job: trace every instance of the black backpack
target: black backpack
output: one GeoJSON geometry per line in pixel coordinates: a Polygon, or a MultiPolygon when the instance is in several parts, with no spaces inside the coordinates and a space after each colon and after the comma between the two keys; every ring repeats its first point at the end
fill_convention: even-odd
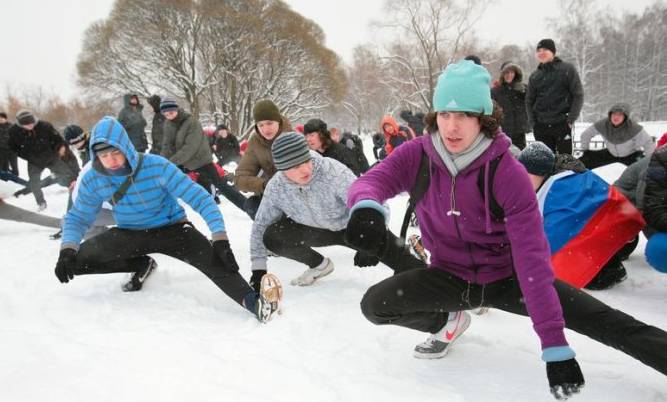
{"type": "MultiPolygon", "coordinates": [[[[422,199],[430,184],[430,163],[427,155],[422,151],[421,159],[416,179],[413,187],[410,192],[410,196],[408,206],[405,213],[400,233],[400,238],[405,239],[410,220],[415,208],[416,204],[422,199]]],[[[505,216],[504,211],[495,198],[493,188],[494,177],[499,163],[505,154],[503,153],[489,162],[489,195],[490,193],[489,205],[493,218],[497,220],[503,220],[505,216]]],[[[479,171],[477,181],[478,188],[484,200],[484,180],[486,164],[479,171]]]]}

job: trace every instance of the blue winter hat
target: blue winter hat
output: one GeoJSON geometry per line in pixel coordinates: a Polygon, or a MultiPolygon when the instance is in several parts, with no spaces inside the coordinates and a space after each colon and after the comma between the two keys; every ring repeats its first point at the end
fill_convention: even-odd
{"type": "Polygon", "coordinates": [[[659,232],[649,238],[645,250],[645,256],[647,261],[653,268],[662,273],[667,273],[667,233],[659,232]]]}
{"type": "Polygon", "coordinates": [[[469,60],[463,60],[456,63],[448,65],[438,79],[433,98],[433,107],[436,112],[443,112],[447,111],[456,112],[467,112],[480,113],[486,115],[491,115],[493,108],[490,91],[490,85],[491,77],[486,68],[469,60]]]}

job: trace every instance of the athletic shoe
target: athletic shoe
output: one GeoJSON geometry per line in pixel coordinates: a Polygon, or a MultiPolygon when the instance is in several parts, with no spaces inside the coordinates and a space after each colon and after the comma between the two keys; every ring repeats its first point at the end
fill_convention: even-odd
{"type": "Polygon", "coordinates": [[[260,292],[259,292],[256,304],[256,313],[259,321],[263,323],[270,321],[276,312],[281,313],[281,303],[283,296],[283,291],[281,283],[277,276],[271,273],[267,273],[261,278],[260,292]]]}
{"type": "Polygon", "coordinates": [[[153,258],[148,257],[149,261],[147,265],[142,269],[132,274],[130,280],[122,285],[122,291],[127,292],[138,291],[142,289],[143,284],[145,281],[157,267],[157,264],[153,258]]]}
{"type": "Polygon", "coordinates": [[[291,280],[290,284],[294,286],[308,286],[313,285],[314,281],[327,275],[334,271],[334,264],[329,258],[325,258],[321,264],[317,267],[307,269],[307,270],[298,277],[292,280],[291,280]]]}
{"type": "Polygon", "coordinates": [[[414,357],[422,359],[435,359],[444,357],[451,348],[451,346],[466,330],[469,326],[471,321],[471,317],[466,311],[458,311],[454,318],[448,321],[443,328],[436,333],[432,335],[424,342],[416,346],[414,350],[414,357]]]}

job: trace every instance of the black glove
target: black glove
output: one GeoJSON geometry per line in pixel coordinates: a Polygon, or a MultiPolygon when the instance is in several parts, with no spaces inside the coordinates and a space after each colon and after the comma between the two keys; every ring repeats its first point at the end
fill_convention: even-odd
{"type": "Polygon", "coordinates": [[[353,212],[348,222],[345,234],[345,241],[354,248],[365,252],[372,255],[382,255],[385,249],[387,232],[384,215],[375,209],[371,208],[359,208],[353,212]]]}
{"type": "Polygon", "coordinates": [[[55,270],[55,274],[61,283],[67,283],[74,278],[74,271],[76,267],[76,259],[77,251],[73,249],[69,248],[65,248],[60,251],[59,257],[56,266],[55,270]]]}
{"type": "Polygon", "coordinates": [[[557,400],[564,400],[579,392],[585,383],[581,370],[576,360],[574,358],[564,361],[546,362],[547,374],[551,393],[557,400]]]}
{"type": "Polygon", "coordinates": [[[236,261],[228,240],[217,240],[212,243],[213,251],[213,265],[221,265],[224,271],[228,273],[233,273],[239,271],[239,267],[236,261]]]}
{"type": "Polygon", "coordinates": [[[262,277],[268,272],[265,270],[252,270],[252,275],[250,279],[249,284],[257,294],[258,293],[260,292],[261,282],[262,277]]]}
{"type": "Polygon", "coordinates": [[[360,267],[376,266],[379,262],[379,258],[375,256],[362,251],[357,251],[354,257],[354,265],[360,267]]]}

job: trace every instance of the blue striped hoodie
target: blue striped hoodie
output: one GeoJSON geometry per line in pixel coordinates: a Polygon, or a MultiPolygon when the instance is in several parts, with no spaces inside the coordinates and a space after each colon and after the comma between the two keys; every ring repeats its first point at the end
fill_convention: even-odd
{"type": "MultiPolygon", "coordinates": [[[[133,230],[156,228],[186,220],[185,210],[177,203],[177,198],[182,199],[204,218],[214,238],[224,235],[225,227],[222,215],[212,198],[202,187],[195,183],[174,165],[163,157],[151,154],[144,154],[142,165],[137,176],[132,181],[125,195],[113,208],[113,214],[118,227],[133,230]]],[[[94,127],[91,134],[90,145],[93,167],[82,176],[78,195],[73,206],[64,218],[61,248],[77,248],[85,232],[91,225],[104,202],[109,201],[128,176],[113,176],[108,173],[92,150],[93,145],[99,143],[107,143],[121,150],[127,159],[132,174],[136,169],[139,156],[122,125],[112,117],[104,117],[94,127]]]]}

